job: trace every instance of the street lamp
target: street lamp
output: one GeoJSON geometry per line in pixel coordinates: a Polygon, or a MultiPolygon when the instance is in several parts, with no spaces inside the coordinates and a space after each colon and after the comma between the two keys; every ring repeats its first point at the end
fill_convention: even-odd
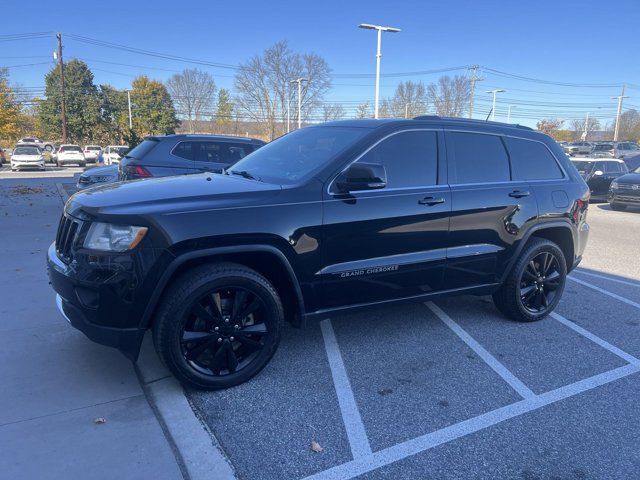
{"type": "Polygon", "coordinates": [[[506,92],[506,90],[502,89],[493,89],[495,90],[486,91],[486,93],[492,93],[493,95],[493,103],[491,116],[491,120],[494,121],[495,120],[496,100],[496,94],[499,93],[506,92]]]}
{"type": "Polygon", "coordinates": [[[383,31],[386,32],[396,33],[402,31],[398,28],[364,23],[357,26],[360,28],[365,29],[377,30],[377,43],[376,66],[375,96],[374,114],[374,118],[378,119],[379,105],[379,94],[380,72],[381,50],[381,35],[383,31]]]}
{"type": "MultiPolygon", "coordinates": [[[[297,83],[298,87],[298,129],[302,128],[301,127],[301,88],[302,82],[308,82],[308,80],[309,79],[300,77],[300,78],[295,79],[290,81],[289,84],[297,83]]],[[[289,113],[288,111],[287,127],[287,128],[289,132],[289,113]]],[[[288,109],[289,111],[289,103],[288,105],[288,109]]]]}
{"type": "Polygon", "coordinates": [[[517,108],[517,107],[513,105],[509,105],[508,110],[508,114],[507,123],[510,123],[511,121],[511,112],[512,108],[517,108]]]}

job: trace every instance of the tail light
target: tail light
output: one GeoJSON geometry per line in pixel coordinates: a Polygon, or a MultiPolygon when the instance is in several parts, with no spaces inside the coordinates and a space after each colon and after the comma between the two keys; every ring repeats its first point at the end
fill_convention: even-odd
{"type": "Polygon", "coordinates": [[[125,167],[125,173],[127,177],[138,178],[144,178],[154,176],[147,169],[141,166],[136,165],[132,166],[130,165],[125,167]]]}

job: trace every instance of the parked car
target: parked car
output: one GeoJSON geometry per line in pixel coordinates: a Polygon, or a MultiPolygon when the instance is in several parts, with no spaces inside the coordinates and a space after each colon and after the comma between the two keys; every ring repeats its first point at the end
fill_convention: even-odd
{"type": "Polygon", "coordinates": [[[250,138],[214,135],[190,135],[181,134],[173,135],[147,137],[144,141],[127,153],[120,163],[119,172],[119,180],[129,180],[141,178],[210,172],[220,172],[225,168],[229,167],[265,144],[262,140],[250,138]]]}
{"type": "Polygon", "coordinates": [[[107,165],[105,166],[99,166],[86,170],[80,174],[76,185],[79,190],[87,188],[96,185],[118,181],[118,165],[107,165]]]}
{"type": "Polygon", "coordinates": [[[491,294],[498,309],[513,320],[527,322],[542,319],[558,305],[568,274],[581,260],[589,230],[586,220],[590,190],[553,139],[527,127],[489,122],[428,116],[409,120],[358,120],[335,122],[298,129],[264,146],[221,173],[210,173],[110,184],[77,193],[66,204],[55,241],[48,250],[48,272],[59,309],[69,322],[96,342],[116,347],[135,360],[146,329],[152,329],[156,348],[166,365],[180,381],[195,388],[218,389],[240,384],[260,372],[277,349],[284,320],[298,326],[305,320],[407,301],[421,301],[457,293],[491,294]]]}
{"type": "Polygon", "coordinates": [[[83,153],[85,157],[87,163],[92,162],[90,163],[95,163],[102,152],[102,147],[95,145],[88,145],[84,147],[83,153]]]}
{"type": "Polygon", "coordinates": [[[35,137],[26,137],[21,139],[17,143],[18,145],[25,144],[34,144],[40,149],[47,152],[51,153],[54,149],[54,143],[45,141],[39,139],[35,137]]]}
{"type": "Polygon", "coordinates": [[[122,157],[129,151],[129,147],[124,145],[117,146],[115,145],[110,145],[105,148],[103,153],[104,163],[107,165],[115,164],[119,163],[122,157]]]}
{"type": "Polygon", "coordinates": [[[618,178],[611,183],[608,199],[610,205],[613,210],[620,211],[624,210],[629,206],[640,206],[640,167],[618,178]]]}
{"type": "Polygon", "coordinates": [[[571,161],[587,184],[591,192],[591,199],[605,201],[607,197],[610,185],[613,180],[627,173],[628,169],[626,165],[622,160],[614,159],[602,159],[587,158],[583,159],[572,159],[571,161]]]}
{"type": "Polygon", "coordinates": [[[626,157],[638,155],[640,154],[640,147],[636,143],[632,142],[616,142],[613,146],[612,157],[620,159],[625,159],[626,157]]]}
{"type": "Polygon", "coordinates": [[[624,161],[630,171],[637,169],[640,165],[640,153],[633,155],[629,155],[624,158],[624,161]]]}
{"type": "Polygon", "coordinates": [[[609,143],[596,143],[592,151],[590,156],[596,158],[614,158],[614,148],[613,144],[609,143]]]}
{"type": "Polygon", "coordinates": [[[25,168],[45,170],[45,161],[41,150],[37,146],[31,145],[18,145],[14,150],[11,157],[10,163],[12,172],[25,168]]]}
{"type": "Polygon", "coordinates": [[[65,144],[60,146],[55,155],[55,160],[58,167],[60,167],[66,164],[76,164],[82,167],[86,166],[86,160],[82,150],[80,146],[71,144],[65,144]]]}
{"type": "Polygon", "coordinates": [[[587,155],[591,153],[593,149],[593,145],[588,142],[573,142],[564,147],[565,153],[571,156],[578,155],[582,154],[587,155]]]}

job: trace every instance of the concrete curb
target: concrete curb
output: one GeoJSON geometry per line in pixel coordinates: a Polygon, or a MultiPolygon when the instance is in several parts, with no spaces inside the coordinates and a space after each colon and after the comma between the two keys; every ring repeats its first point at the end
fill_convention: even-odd
{"type": "Polygon", "coordinates": [[[67,204],[66,203],[70,196],[66,191],[62,183],[55,183],[56,187],[60,196],[61,196],[63,204],[67,204]]]}
{"type": "Polygon", "coordinates": [[[184,393],[183,388],[164,367],[157,356],[153,347],[150,334],[146,334],[139,359],[135,367],[146,395],[173,448],[184,475],[190,480],[236,480],[230,463],[218,445],[212,433],[196,416],[184,393]]]}

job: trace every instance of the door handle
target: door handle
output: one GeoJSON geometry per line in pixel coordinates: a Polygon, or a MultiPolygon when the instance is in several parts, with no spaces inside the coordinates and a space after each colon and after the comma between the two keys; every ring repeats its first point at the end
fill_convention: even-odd
{"type": "Polygon", "coordinates": [[[437,204],[441,204],[445,202],[445,199],[441,197],[434,197],[428,196],[418,201],[419,204],[424,205],[432,206],[437,204]]]}
{"type": "Polygon", "coordinates": [[[525,197],[530,195],[530,192],[528,191],[522,191],[516,190],[508,194],[511,197],[516,198],[520,198],[525,197]]]}

